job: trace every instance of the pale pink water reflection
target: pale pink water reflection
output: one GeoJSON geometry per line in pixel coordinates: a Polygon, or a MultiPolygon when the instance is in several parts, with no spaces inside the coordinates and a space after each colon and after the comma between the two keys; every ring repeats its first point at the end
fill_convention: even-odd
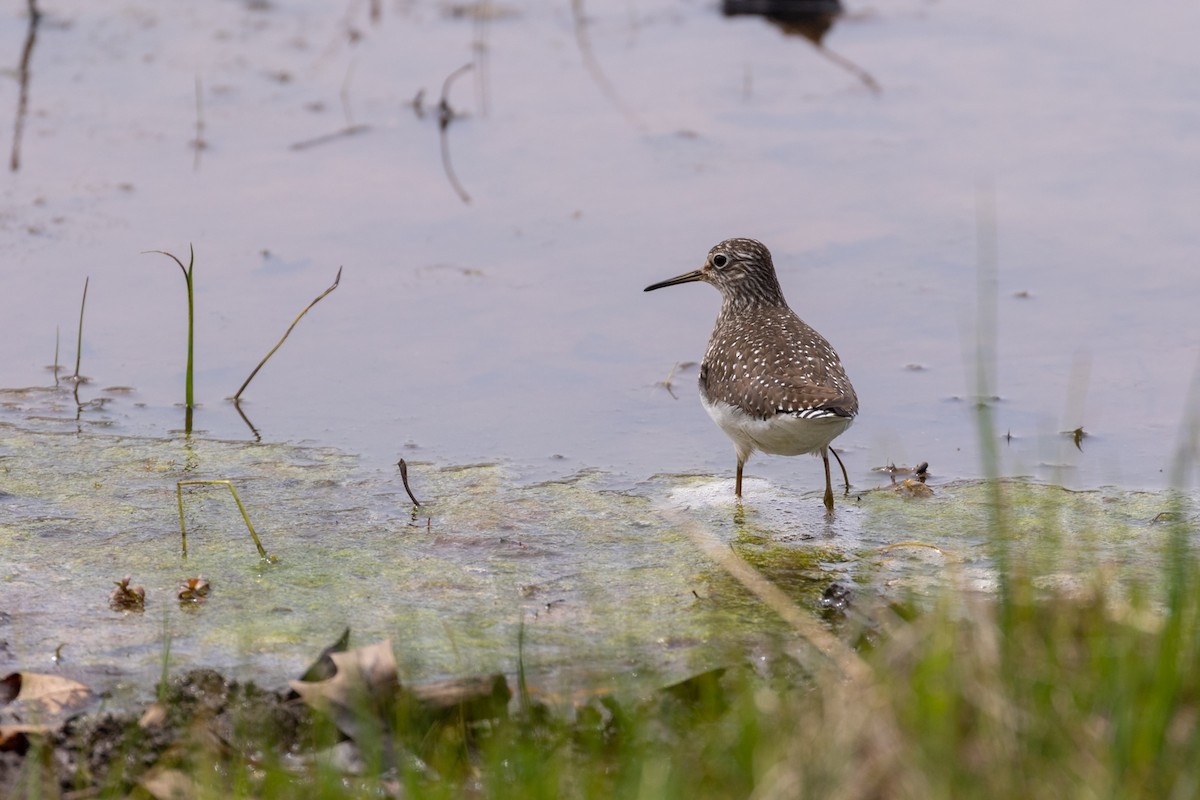
{"type": "MultiPolygon", "coordinates": [[[[660,297],[640,293],[649,281],[694,267],[713,243],[730,235],[756,236],[772,247],[790,304],[837,346],[862,397],[862,416],[841,442],[855,484],[873,486],[872,465],[929,461],[936,475],[973,476],[981,471],[970,401],[976,297],[976,206],[981,184],[996,201],[999,249],[998,427],[1015,438],[1002,446],[1005,471],[1073,485],[1165,486],[1200,340],[1195,319],[1200,108],[1193,92],[1200,7],[1162,2],[1139,7],[1059,1],[1038,7],[913,2],[853,8],[824,41],[877,78],[881,92],[761,19],[723,19],[710,3],[588,4],[584,37],[614,101],[587,65],[568,3],[493,4],[485,23],[449,13],[438,3],[386,3],[378,24],[366,18],[367,3],[47,3],[33,58],[21,170],[0,180],[0,246],[6,273],[0,300],[0,386],[44,383],[58,324],[70,359],[79,290],[91,276],[83,370],[98,383],[136,387],[104,410],[119,431],[164,434],[182,424],[184,292],[176,267],[141,250],[196,251],[199,426],[213,437],[250,435],[225,399],[299,312],[345,266],[342,287],[311,313],[247,392],[247,411],[267,439],[339,445],[386,469],[400,453],[441,463],[502,459],[534,479],[597,466],[627,484],[660,472],[730,473],[733,452],[699,407],[690,372],[678,375],[677,401],[658,385],[676,363],[700,357],[718,297],[701,286],[660,297]],[[431,106],[450,72],[474,61],[477,70],[452,86],[449,154],[471,202],[464,205],[444,177],[435,116],[418,117],[410,103],[420,89],[431,106]],[[197,77],[201,86],[205,148],[195,164],[197,77]],[[351,125],[360,132],[299,150],[291,146],[351,125]],[[1081,453],[1060,432],[1080,425],[1091,433],[1081,453]]],[[[756,458],[746,474],[819,490],[821,466],[813,460],[756,458]]],[[[17,61],[27,24],[15,5],[0,21],[0,49],[17,61]]],[[[16,109],[16,83],[0,85],[0,109],[16,109]]]]}

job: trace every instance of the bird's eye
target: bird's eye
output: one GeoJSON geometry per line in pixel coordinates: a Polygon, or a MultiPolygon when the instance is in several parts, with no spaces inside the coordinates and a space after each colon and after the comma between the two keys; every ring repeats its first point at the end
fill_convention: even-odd
{"type": "Polygon", "coordinates": [[[728,257],[722,253],[717,253],[712,258],[712,262],[713,266],[719,269],[725,267],[728,262],[728,257]]]}

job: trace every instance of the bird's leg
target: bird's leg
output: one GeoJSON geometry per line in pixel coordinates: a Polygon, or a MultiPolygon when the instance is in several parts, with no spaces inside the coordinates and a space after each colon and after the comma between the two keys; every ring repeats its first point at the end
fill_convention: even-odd
{"type": "Polygon", "coordinates": [[[742,494],[742,480],[744,463],[740,458],[737,463],[735,489],[735,494],[737,498],[741,498],[742,494]]]}
{"type": "Polygon", "coordinates": [[[845,484],[845,493],[848,497],[850,486],[847,473],[843,463],[835,449],[831,447],[829,449],[833,454],[837,460],[842,471],[845,484]]]}
{"type": "Polygon", "coordinates": [[[828,455],[828,448],[822,447],[821,454],[823,459],[826,482],[826,486],[824,498],[824,503],[828,511],[833,512],[834,504],[832,489],[830,467],[828,455]]]}

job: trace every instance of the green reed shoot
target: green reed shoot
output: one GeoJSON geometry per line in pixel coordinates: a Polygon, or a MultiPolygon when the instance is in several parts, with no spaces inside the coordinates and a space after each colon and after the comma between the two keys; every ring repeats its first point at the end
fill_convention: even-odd
{"type": "Polygon", "coordinates": [[[81,301],[77,339],[77,348],[75,368],[73,379],[77,384],[80,379],[80,373],[82,346],[82,336],[84,313],[86,302],[87,293],[90,277],[86,277],[81,301]]]}
{"type": "Polygon", "coordinates": [[[186,480],[177,482],[177,498],[181,531],[182,549],[182,557],[187,558],[186,532],[182,498],[182,487],[186,485],[224,485],[229,489],[261,558],[268,561],[277,560],[266,552],[250,520],[245,507],[230,480],[186,480]]]}
{"type": "Polygon", "coordinates": [[[193,282],[194,248],[189,243],[189,263],[186,268],[177,257],[169,252],[158,250],[146,251],[165,255],[175,261],[180,268],[184,276],[187,289],[188,311],[188,333],[187,356],[185,379],[185,407],[188,413],[188,433],[190,433],[191,411],[194,407],[194,297],[193,282]]]}

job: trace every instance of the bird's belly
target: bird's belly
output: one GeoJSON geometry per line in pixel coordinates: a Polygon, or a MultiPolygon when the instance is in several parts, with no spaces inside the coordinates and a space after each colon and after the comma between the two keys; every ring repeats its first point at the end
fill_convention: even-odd
{"type": "Polygon", "coordinates": [[[733,441],[743,459],[755,450],[778,455],[798,455],[808,453],[817,453],[852,425],[852,418],[836,416],[813,418],[805,418],[792,414],[777,414],[766,420],[754,418],[734,406],[722,402],[710,403],[702,399],[705,409],[713,420],[733,441]]]}

